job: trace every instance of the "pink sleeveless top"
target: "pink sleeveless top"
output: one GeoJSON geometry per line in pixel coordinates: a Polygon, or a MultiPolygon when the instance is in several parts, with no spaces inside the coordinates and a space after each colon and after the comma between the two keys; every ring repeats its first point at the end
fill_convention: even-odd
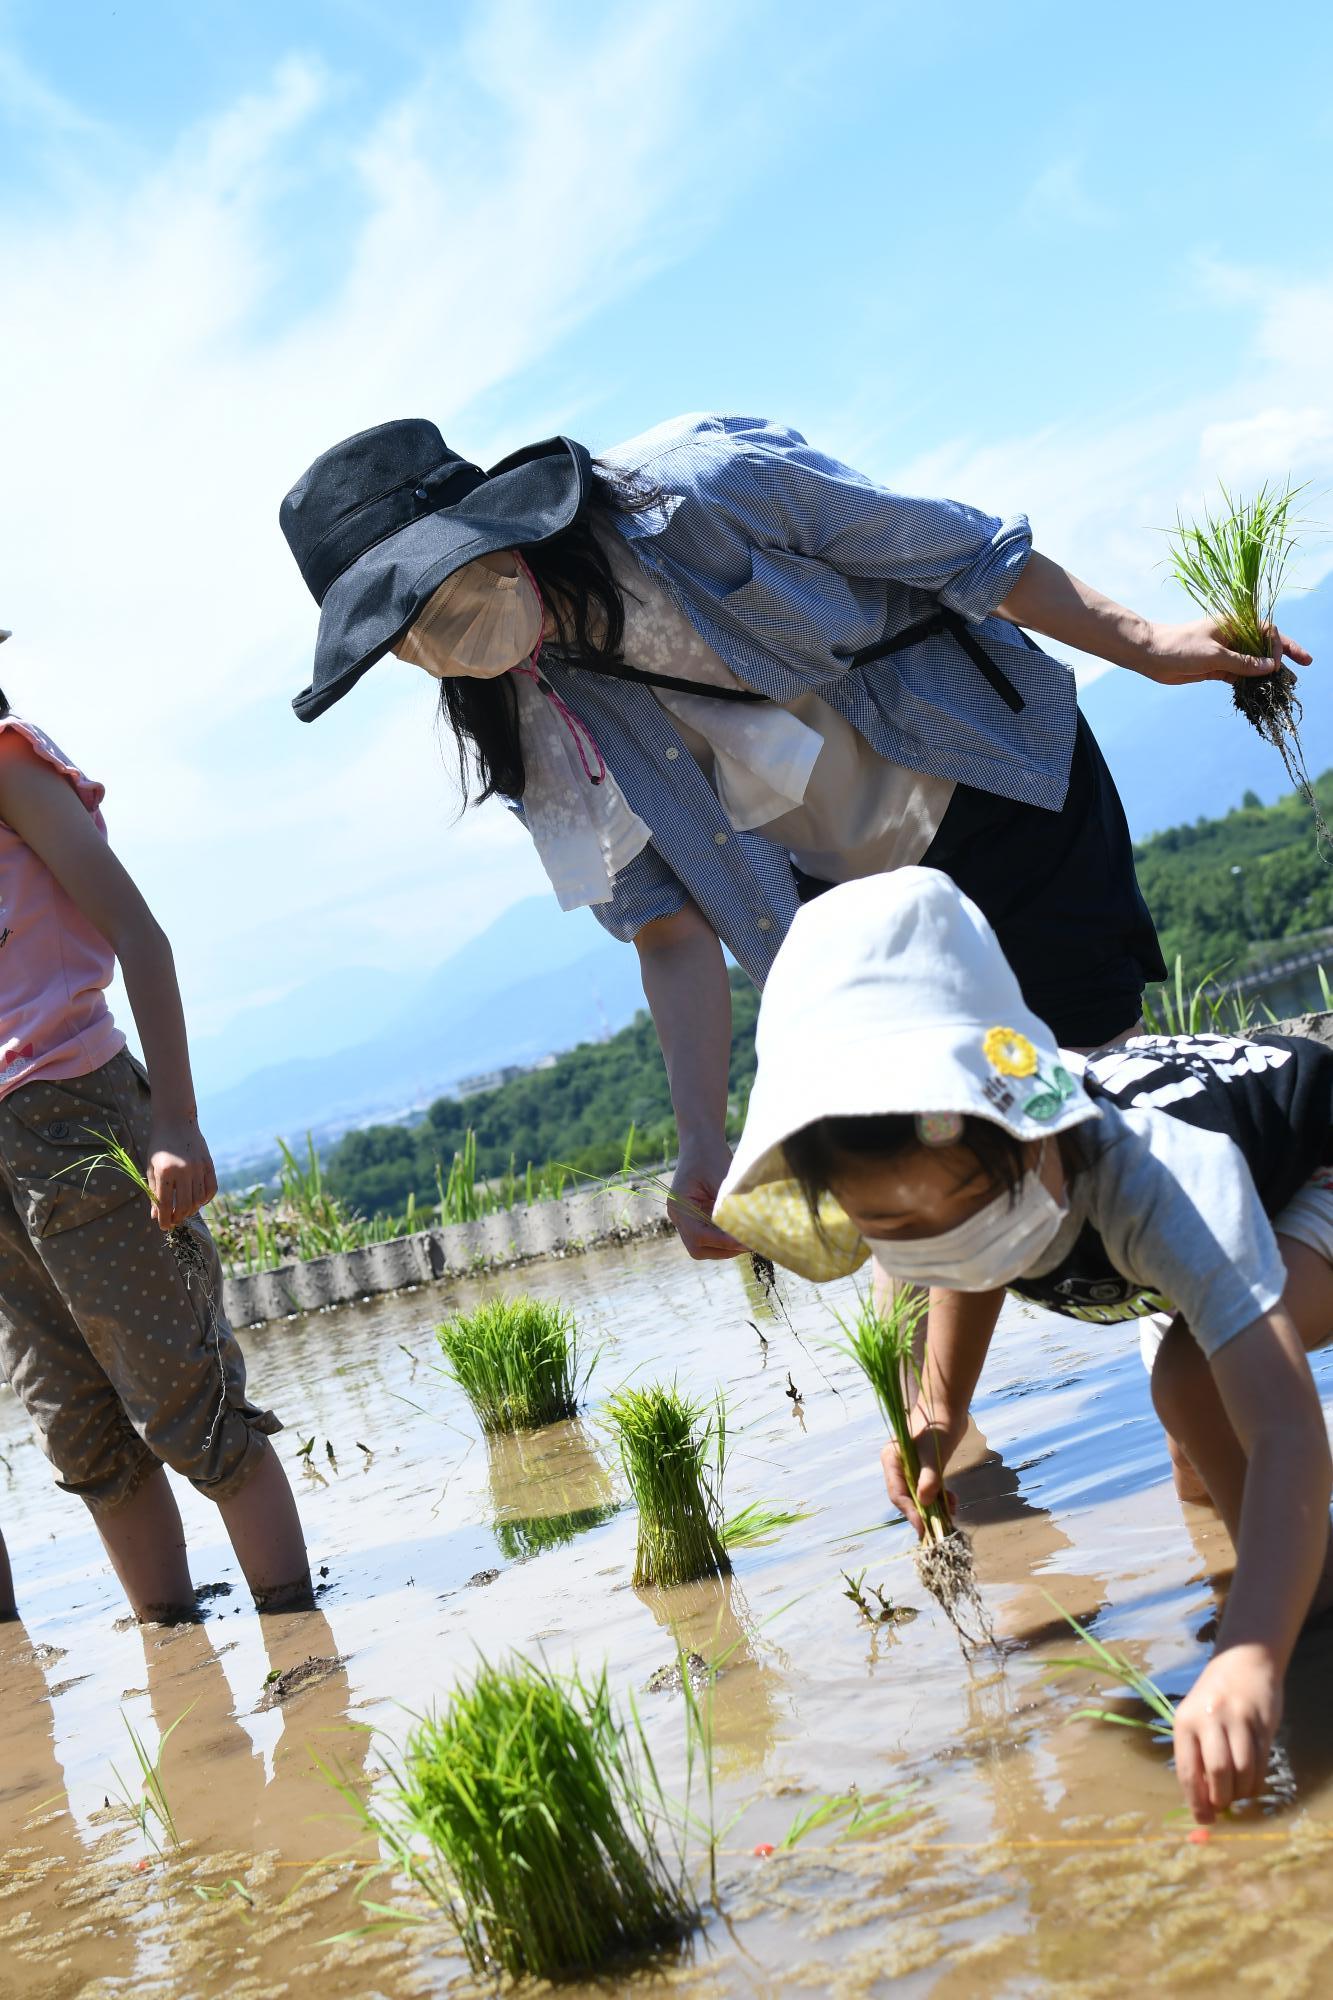
{"type": "MultiPolygon", "coordinates": [[[[111,1059],[126,1043],[107,1006],[104,992],[114,970],[114,953],[105,939],[81,912],[32,849],[0,817],[0,1097],[37,1078],[58,1079],[86,1075],[111,1059]]],[[[0,763],[36,756],[67,780],[104,839],[107,831],[99,809],[105,788],[86,777],[39,728],[11,714],[0,719],[0,763]]]]}

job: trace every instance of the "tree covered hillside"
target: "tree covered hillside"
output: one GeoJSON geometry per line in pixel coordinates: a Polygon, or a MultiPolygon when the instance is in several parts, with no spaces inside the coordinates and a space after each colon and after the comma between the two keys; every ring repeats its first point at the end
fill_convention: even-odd
{"type": "MultiPolygon", "coordinates": [[[[636,1128],[635,1158],[658,1160],[676,1144],[666,1076],[650,1019],[641,1012],[631,1025],[603,1042],[583,1044],[560,1056],[554,1065],[466,1099],[438,1099],[417,1126],[375,1125],[349,1134],[334,1147],[326,1163],[329,1189],[366,1214],[403,1207],[410,1192],[422,1203],[436,1200],[436,1163],[446,1172],[470,1129],[476,1132],[479,1172],[490,1179],[515,1165],[558,1163],[595,1175],[620,1168],[631,1123],[636,1128]]],[[[1180,954],[1188,972],[1197,977],[1228,962],[1237,971],[1262,945],[1333,925],[1333,866],[1317,852],[1309,807],[1294,795],[1270,807],[1250,802],[1224,816],[1164,831],[1135,849],[1141,885],[1158,924],[1168,965],[1180,954]]],[[[733,1105],[743,1105],[754,1072],[753,1035],[758,996],[742,974],[732,971],[734,1027],[730,1082],[733,1105]]],[[[1326,816],[1333,817],[1333,772],[1317,786],[1326,816]]]]}
{"type": "MultiPolygon", "coordinates": [[[[1333,863],[1318,852],[1310,809],[1298,795],[1290,795],[1267,808],[1246,794],[1247,803],[1224,816],[1166,830],[1135,849],[1140,885],[1156,922],[1169,966],[1179,952],[1187,969],[1199,976],[1226,963],[1233,973],[1269,955],[1263,946],[1333,926],[1333,863]]],[[[1333,771],[1319,779],[1316,789],[1326,819],[1333,815],[1333,771]]]]}

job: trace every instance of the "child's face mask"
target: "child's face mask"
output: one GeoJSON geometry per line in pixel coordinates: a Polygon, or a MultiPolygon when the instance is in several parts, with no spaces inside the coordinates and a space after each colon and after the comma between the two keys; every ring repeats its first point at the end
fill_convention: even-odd
{"type": "Polygon", "coordinates": [[[1052,1242],[1068,1210],[1049,1193],[1040,1176],[1045,1142],[1035,1167],[1024,1175],[1013,1201],[1005,1191],[957,1226],[930,1237],[883,1239],[865,1238],[882,1268],[896,1278],[966,1292],[984,1292],[1002,1288],[1026,1274],[1052,1242]]]}
{"type": "Polygon", "coordinates": [[[453,574],[433,593],[410,628],[393,648],[397,657],[437,677],[498,677],[533,655],[541,636],[543,617],[542,600],[528,575],[512,555],[506,555],[504,570],[497,570],[480,561],[467,564],[453,574]]]}

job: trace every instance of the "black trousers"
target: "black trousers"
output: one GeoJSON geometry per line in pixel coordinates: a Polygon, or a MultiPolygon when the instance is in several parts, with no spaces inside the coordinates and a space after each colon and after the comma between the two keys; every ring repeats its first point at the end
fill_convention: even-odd
{"type": "MultiPolygon", "coordinates": [[[[1066,1048],[1094,1048],[1132,1026],[1139,1018],[1144,985],[1167,976],[1155,928],[1137,883],[1130,834],[1119,794],[1092,731],[1080,712],[1066,800],[1058,813],[1022,804],[959,783],[922,864],[946,872],[989,918],[1029,1005],[1066,1048]]],[[[829,886],[798,873],[798,886],[805,901],[829,886]]]]}

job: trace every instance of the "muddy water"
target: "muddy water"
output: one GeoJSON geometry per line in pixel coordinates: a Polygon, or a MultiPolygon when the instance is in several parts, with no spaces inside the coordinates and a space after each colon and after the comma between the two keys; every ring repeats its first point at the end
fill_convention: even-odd
{"type": "MultiPolygon", "coordinates": [[[[1332,1640],[1307,1642],[1290,1684],[1284,1794],[1191,1846],[1163,1755],[1137,1733],[1074,1719],[1093,1681],[1052,1679],[1042,1662],[1069,1649],[1050,1599],[1088,1621],[1178,1692],[1202,1660],[1226,1553],[1205,1516],[1176,1504],[1132,1337],[1011,1309],[996,1340],[958,1493],[1003,1651],[968,1661],[912,1574],[905,1527],[888,1522],[876,1465],[880,1427],[855,1372],[828,1349],[837,1294],[788,1285],[792,1327],[769,1316],[735,1265],[690,1266],[671,1241],[534,1269],[528,1288],[568,1300],[600,1348],[585,1420],[488,1450],[457,1393],[432,1369],[432,1323],[481,1287],[441,1288],[272,1326],[246,1337],[255,1387],[289,1424],[277,1445],[293,1472],[322,1593],[316,1614],[259,1624],[209,1506],[183,1495],[197,1582],[215,1587],[202,1626],[144,1632],[118,1624],[123,1609],[79,1505],[56,1492],[12,1399],[0,1401],[0,1515],[11,1549],[26,1624],[0,1629],[0,1993],[95,2000],[124,1993],[185,2000],[309,1993],[344,2000],[471,1991],[446,1923],[432,1918],[368,1937],[357,1893],[374,1852],[317,1766],[335,1768],[354,1789],[383,1783],[381,1755],[477,1656],[519,1647],[597,1668],[637,1699],[669,1783],[681,1782],[685,1718],[679,1694],[641,1691],[681,1645],[724,1663],[713,1701],[722,1910],[677,1963],[611,1981],[612,1991],[932,1995],[1325,1994],[1333,1990],[1333,1936],[1326,1922],[1333,1814],[1332,1640]],[[723,1381],[739,1431],[727,1495],[810,1510],[773,1545],[740,1553],[729,1583],[656,1595],[629,1588],[635,1529],[596,1409],[608,1389],[661,1372],[706,1390],[723,1381]],[[755,1858],[820,1799],[855,1785],[873,1796],[912,1787],[910,1817],[859,1842],[814,1835],[789,1852],[755,1858]],[[161,1860],[117,1799],[141,1786],[127,1724],[155,1757],[182,1847],[161,1860]],[[919,1617],[871,1629],[842,1594],[842,1570],[861,1571],[919,1617]],[[270,1678],[313,1658],[329,1663],[292,1692],[270,1678]]],[[[382,1879],[369,1895],[421,1915],[402,1885],[382,1879]]]]}

